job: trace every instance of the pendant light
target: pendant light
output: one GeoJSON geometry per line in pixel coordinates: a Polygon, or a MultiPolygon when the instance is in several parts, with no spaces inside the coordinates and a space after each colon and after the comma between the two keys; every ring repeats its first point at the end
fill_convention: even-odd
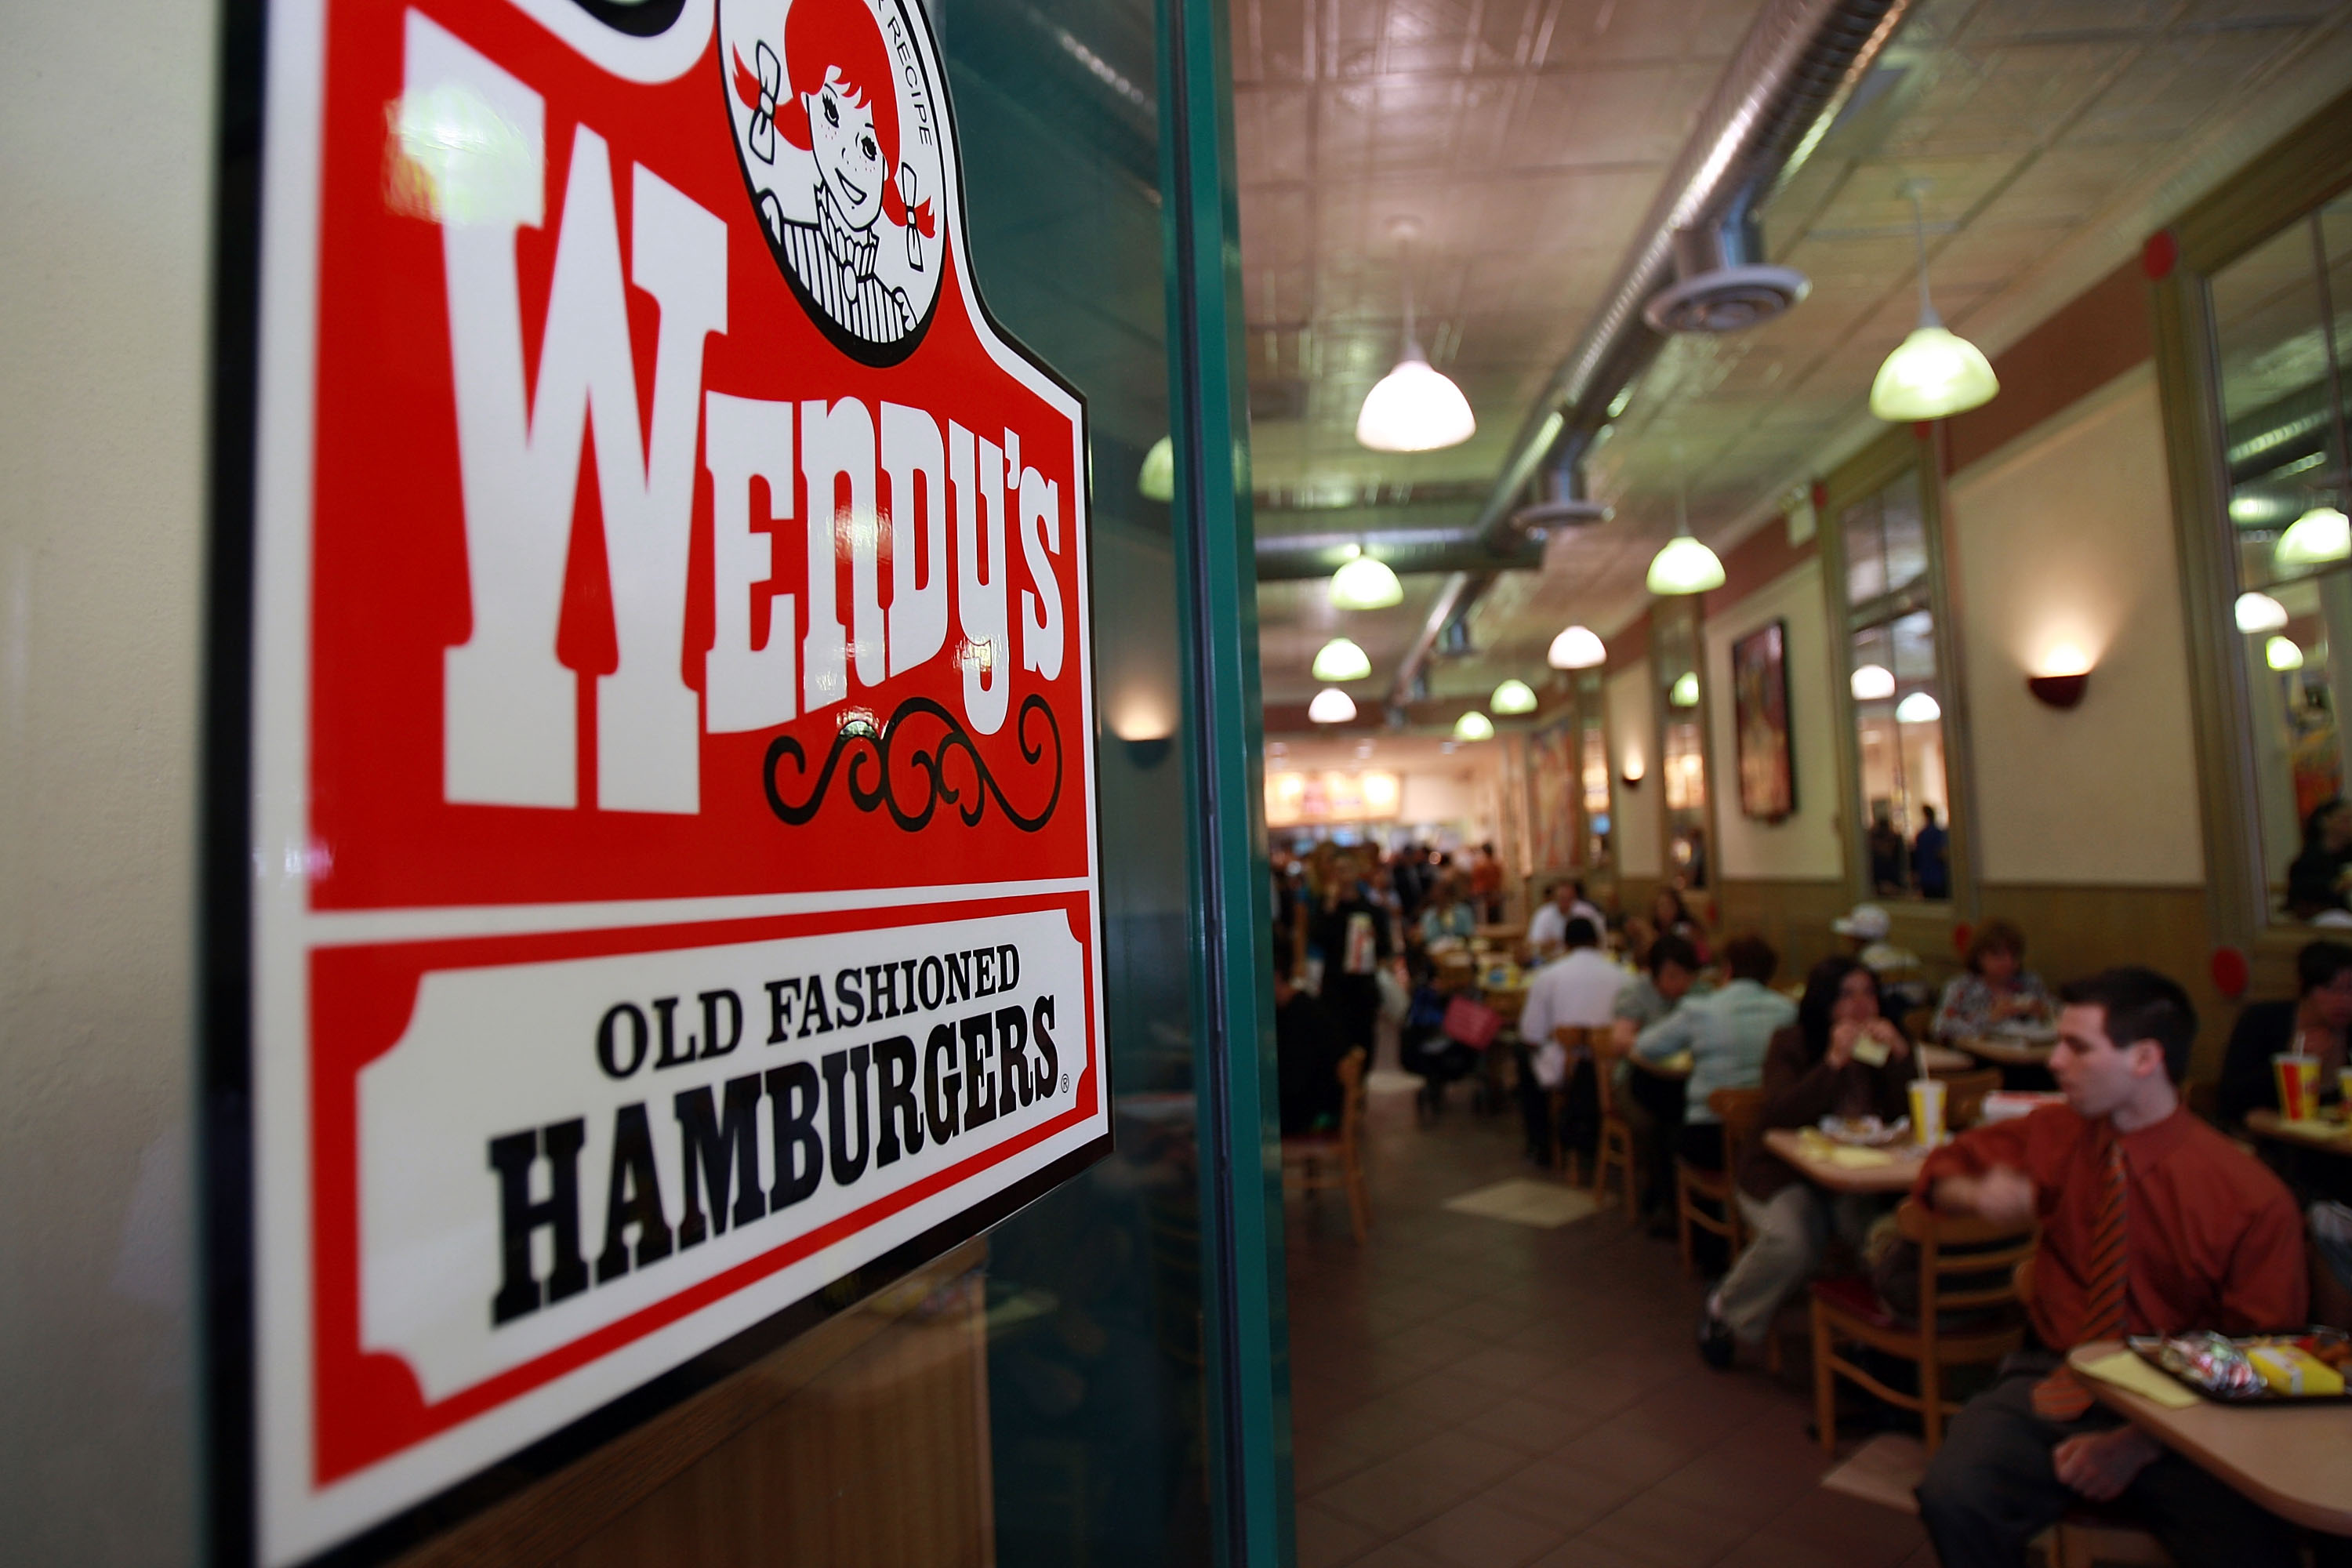
{"type": "Polygon", "coordinates": [[[1664,596],[1686,595],[1712,591],[1724,585],[1726,579],[1721,562],[1711,549],[1690,535],[1687,521],[1685,485],[1679,446],[1675,451],[1676,475],[1676,533],[1654,559],[1647,573],[1646,586],[1651,594],[1664,596]]]}
{"type": "Polygon", "coordinates": [[[1492,739],[1495,731],[1492,722],[1484,712],[1473,709],[1461,715],[1454,727],[1453,733],[1456,741],[1481,742],[1492,739]]]}
{"type": "Polygon", "coordinates": [[[1571,625],[1560,632],[1551,643],[1547,657],[1547,663],[1554,668],[1573,670],[1599,667],[1606,662],[1607,655],[1605,646],[1598,636],[1581,625],[1571,625]]]}
{"type": "Polygon", "coordinates": [[[1524,681],[1512,678],[1505,680],[1496,687],[1491,696],[1489,705],[1496,714],[1515,715],[1535,711],[1538,705],[1536,694],[1524,681]]]}
{"type": "Polygon", "coordinates": [[[1933,306],[1929,293],[1921,198],[1925,182],[1912,181],[1903,188],[1914,208],[1920,305],[1919,325],[1888,356],[1874,379],[1869,405],[1874,416],[1891,424],[1937,419],[1969,410],[1989,402],[1999,391],[1999,382],[1984,354],[1973,344],[1945,328],[1933,306]]]}
{"type": "Polygon", "coordinates": [[[2283,605],[2269,595],[2257,592],[2247,592],[2240,595],[2234,604],[2234,617],[2237,627],[2242,633],[2250,635],[2279,630],[2288,625],[2289,616],[2283,605]]]}
{"type": "Polygon", "coordinates": [[[1915,691],[1902,700],[1895,709],[1895,718],[1901,723],[1920,724],[1937,721],[1941,716],[1940,705],[1931,694],[1924,691],[1915,691]]]}
{"type": "Polygon", "coordinates": [[[2283,672],[2299,669],[2304,667],[2305,658],[2302,648],[2289,637],[2283,636],[2274,636],[2269,638],[2265,646],[2265,662],[2271,670],[2283,672]]]}
{"type": "Polygon", "coordinates": [[[1144,499],[1162,502],[1172,502],[1174,492],[1174,464],[1171,437],[1164,435],[1149,448],[1137,479],[1139,492],[1144,499]]]}
{"type": "Polygon", "coordinates": [[[1700,694],[1699,680],[1696,671],[1685,670],[1673,682],[1668,694],[1669,706],[1675,708],[1692,708],[1697,705],[1700,694]]]}
{"type": "Polygon", "coordinates": [[[2315,566],[2352,557],[2352,522],[2343,511],[2326,506],[2315,506],[2305,511],[2280,535],[2273,551],[2273,563],[2281,568],[2302,568],[2315,566]]]}
{"type": "Polygon", "coordinates": [[[1348,694],[1335,687],[1326,687],[1310,701],[1308,716],[1313,722],[1324,724],[1351,721],[1357,715],[1356,705],[1348,694]]]}
{"type": "Polygon", "coordinates": [[[1362,679],[1370,676],[1372,668],[1368,657],[1359,645],[1345,637],[1338,637],[1326,644],[1318,653],[1311,667],[1311,674],[1319,681],[1340,682],[1362,679]]]}
{"type": "Polygon", "coordinates": [[[1419,230],[1415,220],[1400,218],[1390,230],[1398,242],[1404,278],[1404,326],[1402,353],[1397,365],[1370,391],[1360,409],[1355,431],[1359,443],[1370,449],[1390,452],[1424,452],[1460,445],[1475,432],[1475,419],[1466,399],[1454,382],[1430,365],[1415,332],[1408,246],[1419,230]]]}
{"type": "Polygon", "coordinates": [[[1390,607],[1402,602],[1404,594],[1396,574],[1387,564],[1369,555],[1360,553],[1339,567],[1329,583],[1329,602],[1337,608],[1348,610],[1368,610],[1390,607]]]}
{"type": "Polygon", "coordinates": [[[1850,689],[1855,700],[1867,701],[1885,700],[1895,694],[1896,683],[1893,673],[1883,665],[1867,664],[1855,668],[1850,679],[1850,689]]]}

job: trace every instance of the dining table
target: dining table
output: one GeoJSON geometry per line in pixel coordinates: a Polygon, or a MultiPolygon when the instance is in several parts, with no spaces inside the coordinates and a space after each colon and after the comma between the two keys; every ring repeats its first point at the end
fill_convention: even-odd
{"type": "Polygon", "coordinates": [[[2247,1112],[2244,1124],[2251,1132],[2284,1143],[2315,1149],[2352,1158],[2352,1123],[2326,1119],[2293,1121],[2270,1109],[2257,1109],[2247,1112]]]}
{"type": "Polygon", "coordinates": [[[2190,1459],[2261,1506],[2284,1519],[2326,1534],[2352,1537],[2352,1402],[2329,1400],[2303,1406],[2235,1405],[2203,1398],[2174,1407],[2096,1374],[2095,1365],[2128,1350],[2120,1341],[2088,1342],[2070,1352],[2069,1361],[2096,1398],[2170,1448],[2190,1459]]]}
{"type": "Polygon", "coordinates": [[[1979,1060],[2005,1068],[2047,1068],[2054,1050],[2054,1040],[2043,1040],[2021,1036],[1993,1034],[1960,1041],[1960,1049],[1979,1060]]]}
{"type": "Polygon", "coordinates": [[[1813,1184],[1832,1192],[1887,1194],[1908,1192],[1915,1184],[1927,1151],[1907,1140],[1878,1148],[1836,1143],[1811,1129],[1775,1128],[1761,1133],[1765,1146],[1813,1184]]]}

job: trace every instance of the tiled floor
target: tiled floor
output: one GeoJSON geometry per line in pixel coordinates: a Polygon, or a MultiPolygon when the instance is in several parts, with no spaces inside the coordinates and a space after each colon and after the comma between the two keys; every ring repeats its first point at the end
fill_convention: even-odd
{"type": "Polygon", "coordinates": [[[1619,1208],[1549,1232],[1442,1210],[1444,1199],[1521,1173],[1515,1118],[1477,1119],[1456,1105],[1434,1129],[1415,1126],[1410,1092],[1374,1095],[1368,1164],[1374,1223],[1369,1246],[1356,1247],[1336,1199],[1290,1200],[1287,1226],[1299,1568],[1429,1568],[1801,1565],[1804,1568],[1932,1568],[1934,1557],[1915,1518],[1820,1488],[1826,1464],[1810,1437],[1801,1336],[1790,1332],[1782,1380],[1750,1366],[1722,1375],[1700,1365],[1690,1337],[1699,1289],[1683,1274],[1675,1247],[1630,1228],[1619,1208]]]}

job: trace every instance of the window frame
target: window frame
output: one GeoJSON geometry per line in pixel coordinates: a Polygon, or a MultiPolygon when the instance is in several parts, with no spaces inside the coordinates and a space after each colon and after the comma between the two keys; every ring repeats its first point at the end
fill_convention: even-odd
{"type": "Polygon", "coordinates": [[[2263,982],[2283,976],[2294,951],[2311,939],[2311,927],[2272,920],[2262,837],[2246,638],[2233,619],[2239,572],[2230,500],[2219,338],[2210,289],[2214,275],[2352,187],[2352,92],[2346,92],[2252,158],[2243,170],[2150,240],[2144,258],[2154,283],[2155,354],[2184,614],[2191,649],[2189,676],[2205,858],[2208,917],[2214,946],[2237,949],[2259,963],[2263,982]]]}
{"type": "Polygon", "coordinates": [[[1863,837],[1867,822],[1856,708],[1852,693],[1856,614],[1848,599],[1845,512],[1910,474],[1916,476],[1927,575],[1911,595],[1931,616],[1943,735],[1949,889],[1947,898],[1884,900],[1899,922],[1907,912],[1969,923],[1977,917],[1980,883],[1975,847],[1976,802],[1959,613],[1952,585],[1957,576],[1947,518],[1945,426],[1938,423],[1889,428],[1824,479],[1817,512],[1823,598],[1832,662],[1831,701],[1837,735],[1839,806],[1834,814],[1849,894],[1855,902],[1882,900],[1872,882],[1863,837]]]}

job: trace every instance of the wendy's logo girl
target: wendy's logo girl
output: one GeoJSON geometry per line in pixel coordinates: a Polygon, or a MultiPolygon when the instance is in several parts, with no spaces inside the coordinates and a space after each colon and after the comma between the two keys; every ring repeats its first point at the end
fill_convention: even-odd
{"type": "Polygon", "coordinates": [[[945,182],[940,117],[904,9],[888,0],[878,14],[873,0],[769,0],[769,5],[727,5],[722,39],[738,150],[772,248],[804,305],[836,342],[860,359],[896,359],[910,349],[936,296],[940,270],[934,198],[945,182]]]}

